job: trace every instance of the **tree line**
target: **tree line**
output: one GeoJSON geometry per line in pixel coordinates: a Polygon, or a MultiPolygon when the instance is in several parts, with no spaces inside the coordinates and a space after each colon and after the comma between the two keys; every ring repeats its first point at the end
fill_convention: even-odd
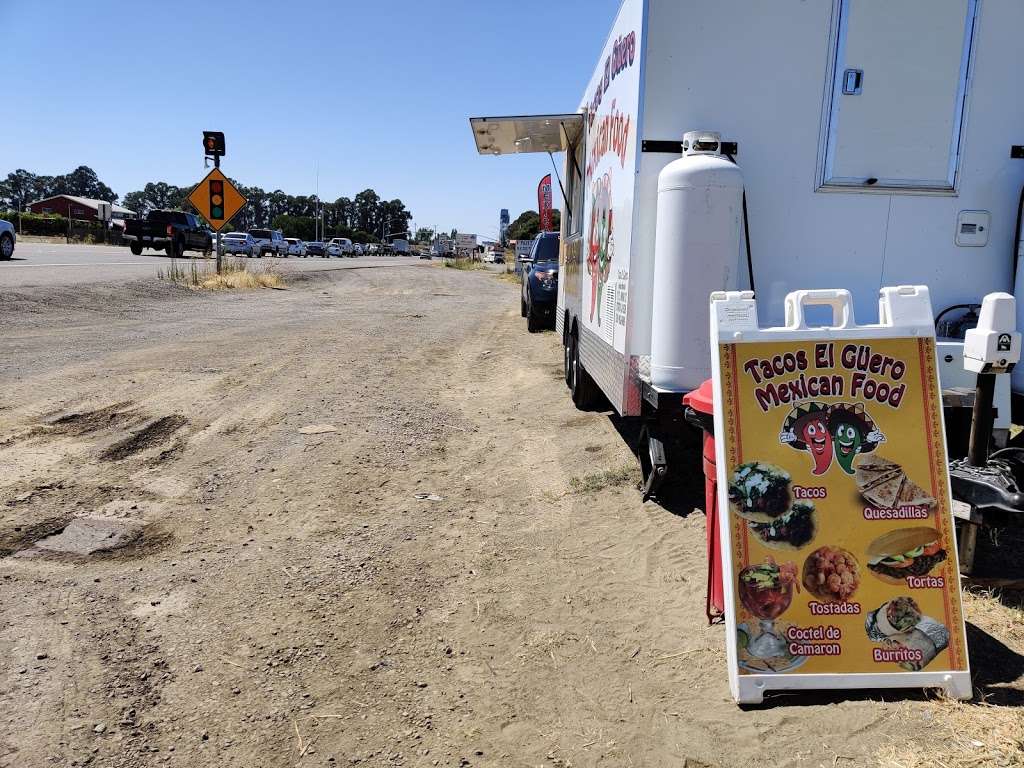
{"type": "MultiPolygon", "coordinates": [[[[357,242],[375,242],[389,235],[395,236],[408,230],[412,215],[400,199],[384,200],[372,189],[365,189],[353,198],[341,197],[333,201],[317,201],[316,196],[290,195],[279,189],[269,192],[259,187],[243,185],[231,179],[248,203],[229,225],[231,229],[244,231],[255,228],[281,229],[285,236],[312,240],[315,235],[315,218],[319,209],[323,224],[322,237],[348,237],[357,242]]],[[[142,189],[125,194],[122,200],[109,186],[103,184],[91,168],[81,166],[69,174],[58,176],[42,176],[20,169],[9,174],[0,184],[0,209],[22,210],[35,201],[62,194],[93,198],[117,203],[143,216],[153,209],[188,209],[187,196],[192,188],[178,186],[161,181],[147,183],[142,189]]]]}

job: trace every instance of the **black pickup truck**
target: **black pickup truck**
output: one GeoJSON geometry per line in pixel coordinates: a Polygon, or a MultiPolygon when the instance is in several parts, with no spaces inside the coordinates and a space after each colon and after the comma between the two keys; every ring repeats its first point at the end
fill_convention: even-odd
{"type": "Polygon", "coordinates": [[[212,236],[210,230],[193,214],[180,211],[166,210],[153,210],[142,220],[126,220],[123,238],[128,243],[133,254],[140,255],[145,247],[165,251],[172,257],[180,257],[187,250],[209,253],[212,249],[212,236]]]}

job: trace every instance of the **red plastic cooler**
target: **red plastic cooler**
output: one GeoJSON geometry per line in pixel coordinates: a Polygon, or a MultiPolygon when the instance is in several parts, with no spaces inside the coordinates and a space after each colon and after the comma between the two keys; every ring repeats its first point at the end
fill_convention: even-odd
{"type": "Polygon", "coordinates": [[[706,612],[710,623],[724,613],[724,597],[722,563],[719,526],[720,522],[717,501],[717,476],[714,429],[714,402],[712,382],[709,378],[698,388],[684,396],[684,403],[689,407],[686,416],[688,421],[703,430],[703,470],[705,478],[705,500],[708,570],[708,580],[706,602],[706,612]]]}

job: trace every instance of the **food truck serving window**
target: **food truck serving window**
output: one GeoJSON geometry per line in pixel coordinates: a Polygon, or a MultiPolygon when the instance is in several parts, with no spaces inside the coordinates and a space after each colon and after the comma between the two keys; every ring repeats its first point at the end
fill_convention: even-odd
{"type": "Polygon", "coordinates": [[[951,191],[955,188],[977,5],[977,0],[949,0],[929,4],[924,14],[921,3],[866,0],[835,0],[840,10],[835,34],[831,102],[827,105],[821,186],[951,191]]]}
{"type": "MultiPolygon", "coordinates": [[[[485,117],[470,118],[470,122],[478,152],[487,155],[566,152],[566,169],[563,192],[565,199],[566,232],[570,235],[582,233],[584,198],[585,141],[584,118],[581,113],[560,114],[525,116],[485,117]]],[[[563,179],[559,178],[559,184],[563,185],[563,179]]]]}

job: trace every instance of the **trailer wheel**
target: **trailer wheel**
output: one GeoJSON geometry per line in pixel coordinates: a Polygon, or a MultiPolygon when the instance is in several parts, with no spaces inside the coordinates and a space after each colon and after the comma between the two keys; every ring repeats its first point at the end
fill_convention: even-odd
{"type": "Polygon", "coordinates": [[[129,247],[132,254],[136,256],[140,256],[143,252],[143,248],[141,244],[136,242],[132,242],[129,247]]]}
{"type": "Polygon", "coordinates": [[[572,346],[572,382],[570,389],[573,402],[577,409],[585,411],[593,409],[598,401],[599,390],[591,377],[587,372],[580,359],[578,337],[573,335],[570,342],[572,346]]]}
{"type": "Polygon", "coordinates": [[[573,365],[571,341],[571,336],[565,336],[563,339],[563,366],[564,380],[567,387],[571,390],[573,385],[573,365]]]}

